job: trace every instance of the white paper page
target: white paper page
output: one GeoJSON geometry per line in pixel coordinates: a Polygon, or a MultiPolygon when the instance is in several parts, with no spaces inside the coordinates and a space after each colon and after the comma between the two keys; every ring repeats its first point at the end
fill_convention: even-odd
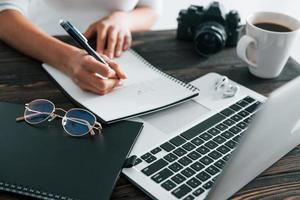
{"type": "Polygon", "coordinates": [[[122,69],[126,72],[127,78],[120,87],[114,89],[112,92],[102,96],[83,91],[67,76],[58,70],[44,63],[43,66],[47,71],[64,89],[73,99],[93,112],[104,120],[106,121],[110,121],[144,112],[166,106],[191,96],[197,93],[192,91],[181,85],[167,78],[147,65],[143,60],[138,58],[133,51],[128,51],[123,53],[121,58],[116,59],[122,69]]]}

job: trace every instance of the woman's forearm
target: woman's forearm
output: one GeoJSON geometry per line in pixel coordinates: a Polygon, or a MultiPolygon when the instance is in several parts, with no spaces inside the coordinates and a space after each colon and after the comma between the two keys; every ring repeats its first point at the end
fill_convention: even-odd
{"type": "Polygon", "coordinates": [[[129,13],[130,21],[130,30],[134,32],[137,31],[149,30],[158,18],[158,14],[151,8],[147,7],[138,7],[129,13]]]}
{"type": "Polygon", "coordinates": [[[45,33],[33,24],[25,17],[17,11],[11,10],[7,10],[0,12],[0,39],[6,43],[20,51],[25,54],[39,60],[50,64],[60,69],[66,73],[68,69],[65,68],[66,59],[71,52],[78,50],[73,47],[58,40],[45,33]]]}

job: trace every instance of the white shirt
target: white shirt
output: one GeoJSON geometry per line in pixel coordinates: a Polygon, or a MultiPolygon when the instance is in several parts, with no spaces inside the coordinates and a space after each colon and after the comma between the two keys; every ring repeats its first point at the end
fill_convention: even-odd
{"type": "Polygon", "coordinates": [[[89,25],[103,17],[107,16],[110,12],[115,11],[129,11],[133,10],[136,6],[146,6],[150,7],[160,14],[161,10],[161,0],[0,0],[0,11],[8,9],[13,9],[19,11],[23,14],[27,16],[32,22],[42,28],[43,30],[52,35],[57,35],[66,34],[63,30],[59,25],[59,19],[63,19],[71,21],[81,32],[85,31],[89,25]]]}

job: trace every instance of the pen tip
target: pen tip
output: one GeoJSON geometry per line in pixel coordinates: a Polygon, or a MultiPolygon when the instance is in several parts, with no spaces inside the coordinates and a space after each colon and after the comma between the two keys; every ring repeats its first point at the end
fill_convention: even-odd
{"type": "Polygon", "coordinates": [[[61,24],[65,21],[63,19],[59,19],[59,24],[61,24]]]}

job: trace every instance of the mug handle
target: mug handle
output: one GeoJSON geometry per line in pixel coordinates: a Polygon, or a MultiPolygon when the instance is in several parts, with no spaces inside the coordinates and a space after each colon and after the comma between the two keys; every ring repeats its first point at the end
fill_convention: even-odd
{"type": "Polygon", "coordinates": [[[244,61],[249,65],[252,67],[256,67],[259,66],[255,63],[249,60],[247,56],[247,49],[250,44],[254,44],[255,47],[257,47],[257,43],[256,40],[251,37],[247,35],[244,35],[239,41],[237,45],[237,55],[244,61]]]}

